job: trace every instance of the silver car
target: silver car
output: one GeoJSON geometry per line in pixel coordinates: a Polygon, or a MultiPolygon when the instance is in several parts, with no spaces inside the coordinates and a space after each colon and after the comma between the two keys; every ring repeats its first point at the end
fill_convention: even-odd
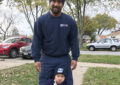
{"type": "Polygon", "coordinates": [[[31,47],[32,43],[29,44],[29,45],[21,47],[19,53],[21,54],[19,55],[23,57],[21,58],[32,58],[31,53],[31,47]]]}
{"type": "Polygon", "coordinates": [[[104,38],[106,39],[102,39],[97,42],[93,43],[91,43],[87,44],[87,48],[91,51],[93,51],[97,49],[110,49],[111,51],[115,51],[120,48],[120,43],[118,39],[114,38],[104,38]]]}

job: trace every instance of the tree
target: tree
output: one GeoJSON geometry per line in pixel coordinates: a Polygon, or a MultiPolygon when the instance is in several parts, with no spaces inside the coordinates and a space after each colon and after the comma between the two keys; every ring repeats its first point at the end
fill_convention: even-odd
{"type": "Polygon", "coordinates": [[[3,19],[4,20],[0,22],[0,31],[3,36],[3,40],[7,39],[6,38],[7,33],[9,29],[10,29],[13,24],[14,26],[14,21],[15,19],[12,14],[9,16],[8,16],[5,14],[4,13],[3,19]]]}
{"type": "Polygon", "coordinates": [[[2,1],[4,0],[0,0],[0,4],[2,4],[2,1]]]}
{"type": "Polygon", "coordinates": [[[10,35],[15,36],[19,36],[20,35],[18,30],[15,26],[15,28],[13,28],[11,32],[13,33],[10,35]]]}
{"type": "Polygon", "coordinates": [[[47,1],[45,0],[11,0],[13,1],[9,0],[9,2],[11,6],[15,6],[21,13],[23,13],[33,33],[34,29],[33,31],[34,26],[33,28],[35,22],[39,15],[40,17],[47,9],[47,1]]]}
{"type": "Polygon", "coordinates": [[[83,39],[82,38],[84,33],[85,27],[85,16],[86,6],[90,4],[91,3],[96,2],[93,0],[68,0],[66,1],[68,8],[69,6],[70,12],[68,12],[69,14],[73,16],[73,17],[76,21],[79,29],[79,37],[80,47],[84,46],[83,45],[83,41],[82,43],[83,39]]]}
{"type": "Polygon", "coordinates": [[[93,38],[95,38],[96,28],[97,23],[91,18],[89,16],[85,16],[85,24],[84,31],[83,35],[89,35],[91,37],[91,41],[96,39],[93,38]]]}
{"type": "Polygon", "coordinates": [[[95,31],[96,33],[96,27],[97,23],[92,19],[88,16],[85,16],[85,22],[84,33],[82,34],[92,36],[90,35],[94,34],[95,31]]]}
{"type": "Polygon", "coordinates": [[[108,15],[104,13],[105,14],[98,14],[93,18],[97,24],[96,28],[97,30],[97,34],[100,35],[105,31],[108,30],[110,30],[116,27],[117,22],[116,19],[112,18],[114,17],[108,16],[108,15]]]}

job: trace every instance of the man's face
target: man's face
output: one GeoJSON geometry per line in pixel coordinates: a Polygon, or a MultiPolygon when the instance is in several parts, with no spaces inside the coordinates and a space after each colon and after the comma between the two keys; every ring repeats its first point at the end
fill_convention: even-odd
{"type": "Polygon", "coordinates": [[[56,14],[60,14],[63,7],[63,5],[62,0],[52,0],[50,3],[50,8],[53,14],[58,15],[56,14]]]}
{"type": "Polygon", "coordinates": [[[65,78],[66,77],[62,74],[58,74],[55,76],[55,80],[57,84],[60,84],[64,82],[65,78]]]}

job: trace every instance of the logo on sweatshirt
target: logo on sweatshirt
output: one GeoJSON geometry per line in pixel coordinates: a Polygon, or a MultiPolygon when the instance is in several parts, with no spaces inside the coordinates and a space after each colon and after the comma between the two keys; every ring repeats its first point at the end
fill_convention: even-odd
{"type": "Polygon", "coordinates": [[[68,24],[60,24],[60,27],[68,27],[68,24]]]}

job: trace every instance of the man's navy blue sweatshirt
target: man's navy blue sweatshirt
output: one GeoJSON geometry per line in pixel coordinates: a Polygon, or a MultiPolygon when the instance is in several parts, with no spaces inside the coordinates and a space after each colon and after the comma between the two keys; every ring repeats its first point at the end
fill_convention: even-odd
{"type": "Polygon", "coordinates": [[[34,33],[32,45],[32,55],[35,61],[35,62],[40,61],[41,56],[41,52],[39,51],[42,51],[42,53],[48,56],[58,57],[63,56],[69,55],[70,49],[72,52],[72,59],[74,60],[78,60],[79,54],[78,36],[78,31],[75,21],[69,16],[63,13],[60,13],[62,14],[58,17],[55,17],[50,14],[50,12],[49,12],[45,14],[40,17],[39,17],[34,26],[34,33]]]}

